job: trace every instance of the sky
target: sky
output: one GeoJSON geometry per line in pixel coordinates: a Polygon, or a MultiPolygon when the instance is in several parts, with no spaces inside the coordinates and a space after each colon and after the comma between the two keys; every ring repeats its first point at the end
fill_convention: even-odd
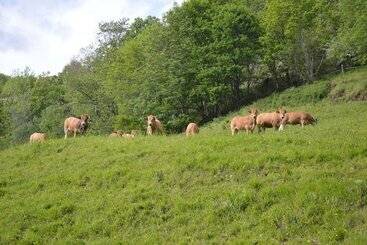
{"type": "Polygon", "coordinates": [[[79,54],[80,50],[95,42],[98,29],[98,23],[105,21],[115,20],[126,17],[131,20],[137,17],[144,17],[151,15],[159,17],[173,6],[174,2],[180,3],[184,0],[0,0],[0,73],[11,75],[28,67],[37,74],[48,72],[55,74],[62,71],[63,68],[71,59],[79,54]]]}

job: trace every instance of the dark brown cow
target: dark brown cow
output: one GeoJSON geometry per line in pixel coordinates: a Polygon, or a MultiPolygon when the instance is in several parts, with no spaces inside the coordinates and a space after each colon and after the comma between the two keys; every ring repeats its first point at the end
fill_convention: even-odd
{"type": "Polygon", "coordinates": [[[147,118],[147,134],[150,135],[156,134],[159,133],[163,133],[163,129],[162,124],[157,118],[156,116],[150,115],[147,118]]]}
{"type": "Polygon", "coordinates": [[[89,119],[90,121],[90,116],[86,114],[84,115],[79,116],[81,117],[70,117],[66,119],[65,118],[64,127],[65,139],[67,138],[68,134],[70,134],[72,133],[75,138],[76,136],[76,134],[79,133],[84,133],[88,127],[89,119]]]}

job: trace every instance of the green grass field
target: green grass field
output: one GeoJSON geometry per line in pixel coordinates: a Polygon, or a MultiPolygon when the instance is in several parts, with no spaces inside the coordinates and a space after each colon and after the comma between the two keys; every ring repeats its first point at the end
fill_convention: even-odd
{"type": "Polygon", "coordinates": [[[140,136],[133,140],[113,139],[104,136],[82,137],[75,139],[55,139],[43,144],[21,145],[0,152],[0,243],[28,242],[33,243],[117,243],[246,243],[277,244],[281,243],[300,244],[306,243],[319,244],[343,242],[349,244],[367,244],[367,103],[361,99],[366,90],[367,67],[273,95],[226,117],[219,118],[203,128],[198,136],[187,138],[182,135],[148,137],[140,136]],[[253,105],[263,111],[285,106],[289,110],[302,110],[309,111],[318,118],[318,125],[301,128],[297,126],[287,126],[284,132],[275,132],[271,129],[262,134],[242,134],[231,136],[227,121],[234,114],[242,114],[253,105]]]}

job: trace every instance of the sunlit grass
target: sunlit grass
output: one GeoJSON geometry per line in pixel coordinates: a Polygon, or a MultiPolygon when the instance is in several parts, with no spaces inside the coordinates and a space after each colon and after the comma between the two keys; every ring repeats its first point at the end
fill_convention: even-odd
{"type": "Polygon", "coordinates": [[[51,140],[43,144],[22,145],[0,152],[0,242],[15,243],[21,241],[39,243],[74,241],[108,243],[119,241],[125,243],[222,243],[226,242],[275,243],[285,242],[298,243],[330,243],[342,241],[353,244],[367,242],[367,106],[365,101],[353,102],[333,102],[328,99],[326,80],[285,92],[257,102],[256,106],[263,110],[271,110],[281,105],[293,110],[309,111],[318,118],[318,125],[305,127],[289,126],[282,133],[269,130],[262,134],[240,134],[232,137],[225,123],[230,117],[219,119],[201,130],[199,135],[187,138],[183,135],[148,137],[140,136],[132,140],[94,136],[63,140],[51,140]],[[310,103],[304,102],[317,94],[310,103]]]}

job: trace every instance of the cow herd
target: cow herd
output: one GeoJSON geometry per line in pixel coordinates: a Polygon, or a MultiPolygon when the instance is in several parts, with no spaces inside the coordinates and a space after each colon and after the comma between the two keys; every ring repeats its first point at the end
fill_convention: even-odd
{"type": "MultiPolygon", "coordinates": [[[[298,124],[302,126],[310,124],[314,125],[317,121],[312,115],[306,112],[288,112],[284,109],[280,108],[274,112],[259,113],[257,109],[253,108],[248,111],[249,115],[245,116],[235,116],[230,123],[230,127],[232,135],[236,134],[240,131],[244,131],[248,133],[253,132],[257,126],[259,132],[263,132],[267,128],[273,128],[280,131],[283,130],[286,124],[294,125],[298,124]]],[[[90,116],[86,114],[77,117],[75,116],[64,119],[64,127],[65,139],[71,134],[74,138],[78,134],[84,133],[89,126],[90,116]]],[[[155,115],[149,115],[147,118],[147,135],[164,134],[163,124],[161,122],[155,115]]],[[[120,130],[112,132],[108,137],[120,137],[128,139],[133,139],[137,134],[138,130],[132,130],[131,133],[125,133],[120,130]]],[[[199,128],[197,124],[193,122],[188,124],[185,132],[186,136],[191,136],[199,133],[199,128]]],[[[47,138],[47,134],[35,132],[30,137],[30,142],[44,142],[47,138]]]]}
{"type": "Polygon", "coordinates": [[[261,113],[256,109],[249,109],[249,115],[245,116],[237,116],[232,119],[230,125],[232,135],[238,133],[238,131],[243,130],[249,133],[254,131],[256,126],[257,126],[259,132],[265,131],[266,128],[273,128],[280,131],[283,130],[286,124],[290,124],[294,125],[298,124],[302,126],[310,124],[314,124],[318,121],[310,114],[306,112],[288,112],[284,109],[280,108],[273,112],[269,112],[261,113]]]}

